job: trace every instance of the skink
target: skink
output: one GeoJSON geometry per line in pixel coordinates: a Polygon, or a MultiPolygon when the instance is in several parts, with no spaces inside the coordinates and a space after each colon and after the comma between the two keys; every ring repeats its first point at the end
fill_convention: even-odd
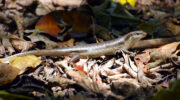
{"type": "Polygon", "coordinates": [[[88,44],[86,45],[80,46],[76,46],[64,48],[55,49],[45,50],[36,50],[25,52],[19,53],[5,58],[7,58],[8,59],[15,56],[19,56],[30,55],[30,54],[38,56],[61,56],[65,55],[75,57],[73,58],[80,57],[98,57],[104,55],[110,55],[116,53],[117,50],[119,49],[123,49],[127,50],[133,46],[136,42],[143,38],[148,34],[142,31],[135,31],[127,34],[122,37],[112,40],[99,43],[88,44]]]}

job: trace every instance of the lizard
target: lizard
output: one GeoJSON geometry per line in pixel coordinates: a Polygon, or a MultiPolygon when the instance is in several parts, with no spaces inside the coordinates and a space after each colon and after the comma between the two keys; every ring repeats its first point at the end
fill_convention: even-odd
{"type": "Polygon", "coordinates": [[[88,44],[86,45],[75,46],[63,48],[54,49],[40,50],[34,50],[20,53],[10,56],[9,56],[4,59],[9,59],[16,56],[34,55],[39,56],[71,56],[72,58],[72,60],[79,58],[88,57],[93,58],[105,55],[112,55],[116,53],[119,49],[126,50],[130,49],[134,44],[143,38],[148,34],[142,31],[133,31],[121,37],[117,38],[113,40],[103,42],[99,43],[88,44]]]}

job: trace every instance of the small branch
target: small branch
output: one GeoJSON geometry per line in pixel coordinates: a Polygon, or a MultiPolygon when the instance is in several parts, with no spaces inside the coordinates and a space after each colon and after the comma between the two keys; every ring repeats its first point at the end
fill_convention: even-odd
{"type": "Polygon", "coordinates": [[[155,71],[156,72],[160,70],[162,67],[162,69],[166,68],[173,67],[173,64],[172,63],[168,63],[166,64],[165,64],[158,66],[154,68],[152,68],[151,67],[150,72],[154,72],[155,71]]]}
{"type": "Polygon", "coordinates": [[[180,41],[180,36],[175,36],[177,37],[165,38],[154,39],[146,40],[142,40],[136,43],[132,48],[133,49],[138,49],[151,48],[158,47],[159,46],[173,42],[175,42],[180,41]]]}
{"type": "Polygon", "coordinates": [[[97,43],[98,43],[98,40],[96,36],[95,31],[96,30],[95,27],[95,22],[93,16],[91,16],[93,28],[92,29],[93,33],[92,31],[93,35],[93,36],[97,43]]]}

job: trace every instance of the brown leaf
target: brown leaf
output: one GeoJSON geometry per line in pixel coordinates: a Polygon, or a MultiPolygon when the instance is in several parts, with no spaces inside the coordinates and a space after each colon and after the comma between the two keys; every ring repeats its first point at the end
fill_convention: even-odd
{"type": "Polygon", "coordinates": [[[58,48],[69,47],[74,46],[74,39],[70,39],[70,40],[63,42],[59,42],[58,44],[58,48]]]}
{"type": "Polygon", "coordinates": [[[136,79],[126,78],[120,78],[118,81],[112,82],[111,87],[112,87],[112,91],[115,92],[123,94],[122,95],[127,97],[128,96],[133,95],[137,92],[138,88],[140,88],[138,81],[136,79]]]}
{"type": "Polygon", "coordinates": [[[180,42],[172,42],[174,43],[167,44],[160,47],[156,49],[151,50],[150,57],[150,61],[151,61],[148,65],[149,68],[153,68],[158,66],[158,65],[166,63],[172,60],[172,55],[175,55],[177,50],[178,48],[179,50],[179,44],[180,42]]]}
{"type": "Polygon", "coordinates": [[[36,36],[28,36],[34,44],[34,42],[36,42],[41,41],[45,43],[46,49],[49,49],[56,48],[58,45],[56,42],[52,41],[48,38],[45,36],[37,34],[36,36]]]}
{"type": "Polygon", "coordinates": [[[180,42],[172,42],[174,43],[170,43],[162,46],[156,49],[160,52],[166,54],[173,54],[177,49],[180,43],[180,42]]]}
{"type": "Polygon", "coordinates": [[[70,77],[73,77],[71,78],[83,87],[88,91],[92,91],[93,87],[92,79],[90,78],[85,74],[79,71],[77,72],[72,70],[68,70],[67,73],[70,77]]]}
{"type": "Polygon", "coordinates": [[[15,79],[18,74],[20,70],[19,69],[8,64],[0,63],[0,86],[4,85],[11,82],[15,79]]]}
{"type": "Polygon", "coordinates": [[[39,15],[45,15],[53,11],[58,10],[64,10],[64,6],[65,7],[67,8],[67,6],[69,10],[73,8],[76,8],[82,6],[80,5],[84,5],[87,3],[83,0],[38,0],[39,2],[39,4],[36,10],[36,14],[39,15]]]}
{"type": "Polygon", "coordinates": [[[149,67],[147,66],[146,66],[150,60],[150,54],[151,50],[149,49],[145,49],[147,50],[144,50],[142,54],[139,54],[134,57],[134,62],[135,60],[136,65],[144,66],[143,70],[145,73],[149,73],[148,72],[149,67]]]}
{"type": "Polygon", "coordinates": [[[13,47],[17,49],[18,50],[24,52],[22,51],[27,51],[28,50],[34,46],[34,43],[33,43],[29,41],[27,41],[23,39],[21,39],[17,37],[11,37],[11,39],[13,47]]]}
{"type": "Polygon", "coordinates": [[[58,26],[54,17],[53,14],[49,14],[47,15],[46,15],[40,18],[40,19],[37,23],[35,27],[35,29],[37,29],[46,33],[50,35],[51,36],[56,37],[59,35],[57,34],[61,32],[61,30],[58,26]]]}
{"type": "Polygon", "coordinates": [[[94,74],[93,72],[92,79],[87,75],[83,73],[78,71],[79,72],[76,72],[72,70],[68,70],[67,72],[70,77],[73,77],[71,78],[75,81],[85,89],[90,92],[101,93],[104,95],[109,95],[111,93],[110,90],[110,86],[106,84],[102,83],[102,80],[98,74],[97,72],[96,74],[97,70],[94,74]]]}
{"type": "Polygon", "coordinates": [[[5,4],[6,2],[5,6],[8,8],[21,9],[22,9],[22,7],[30,6],[35,0],[12,0],[14,1],[10,0],[6,0],[5,4]]]}
{"type": "Polygon", "coordinates": [[[180,25],[177,25],[172,22],[167,22],[167,26],[168,30],[172,32],[173,35],[179,35],[180,33],[180,25]]]}

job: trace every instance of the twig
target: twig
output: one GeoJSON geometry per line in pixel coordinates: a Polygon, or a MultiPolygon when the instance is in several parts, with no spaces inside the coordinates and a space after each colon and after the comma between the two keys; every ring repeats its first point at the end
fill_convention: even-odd
{"type": "Polygon", "coordinates": [[[156,72],[160,70],[158,69],[165,68],[173,67],[173,64],[171,63],[166,63],[168,64],[165,64],[155,67],[156,68],[152,68],[151,67],[150,72],[154,72],[155,71],[156,72]]]}
{"type": "Polygon", "coordinates": [[[143,71],[143,67],[144,65],[143,64],[139,64],[138,66],[138,70],[137,75],[138,79],[140,82],[141,86],[145,87],[150,86],[152,86],[149,81],[147,77],[145,75],[143,71]]]}
{"type": "Polygon", "coordinates": [[[24,23],[24,20],[23,13],[21,13],[16,10],[11,10],[12,11],[9,11],[15,15],[9,15],[16,23],[17,29],[19,33],[20,38],[23,39],[24,33],[24,25],[23,27],[24,23]]]}
{"type": "Polygon", "coordinates": [[[132,77],[137,78],[137,73],[132,70],[129,65],[125,64],[124,64],[121,62],[117,60],[115,62],[119,65],[123,65],[123,66],[125,69],[132,77]]]}
{"type": "MultiPolygon", "coordinates": [[[[10,55],[15,52],[15,51],[11,43],[10,42],[9,38],[7,37],[3,37],[2,39],[2,43],[5,48],[8,49],[9,53],[9,55],[10,55]]],[[[8,32],[7,35],[8,37],[8,32]]],[[[5,34],[5,36],[6,36],[6,35],[5,34]]]]}
{"type": "Polygon", "coordinates": [[[125,73],[121,74],[119,74],[111,76],[108,76],[108,79],[111,80],[118,80],[120,78],[130,78],[131,76],[129,74],[125,73]]]}
{"type": "Polygon", "coordinates": [[[6,24],[8,24],[12,22],[12,20],[7,17],[7,15],[2,12],[0,12],[0,21],[1,21],[6,24]]]}
{"type": "Polygon", "coordinates": [[[93,32],[93,36],[98,44],[98,42],[99,42],[95,34],[95,22],[93,16],[91,16],[93,28],[92,31],[93,31],[92,34],[93,32]]]}
{"type": "Polygon", "coordinates": [[[175,36],[177,37],[165,38],[154,39],[146,40],[142,40],[136,43],[132,48],[133,49],[138,49],[151,48],[158,47],[159,46],[173,42],[175,42],[180,41],[180,36],[175,36]]]}

